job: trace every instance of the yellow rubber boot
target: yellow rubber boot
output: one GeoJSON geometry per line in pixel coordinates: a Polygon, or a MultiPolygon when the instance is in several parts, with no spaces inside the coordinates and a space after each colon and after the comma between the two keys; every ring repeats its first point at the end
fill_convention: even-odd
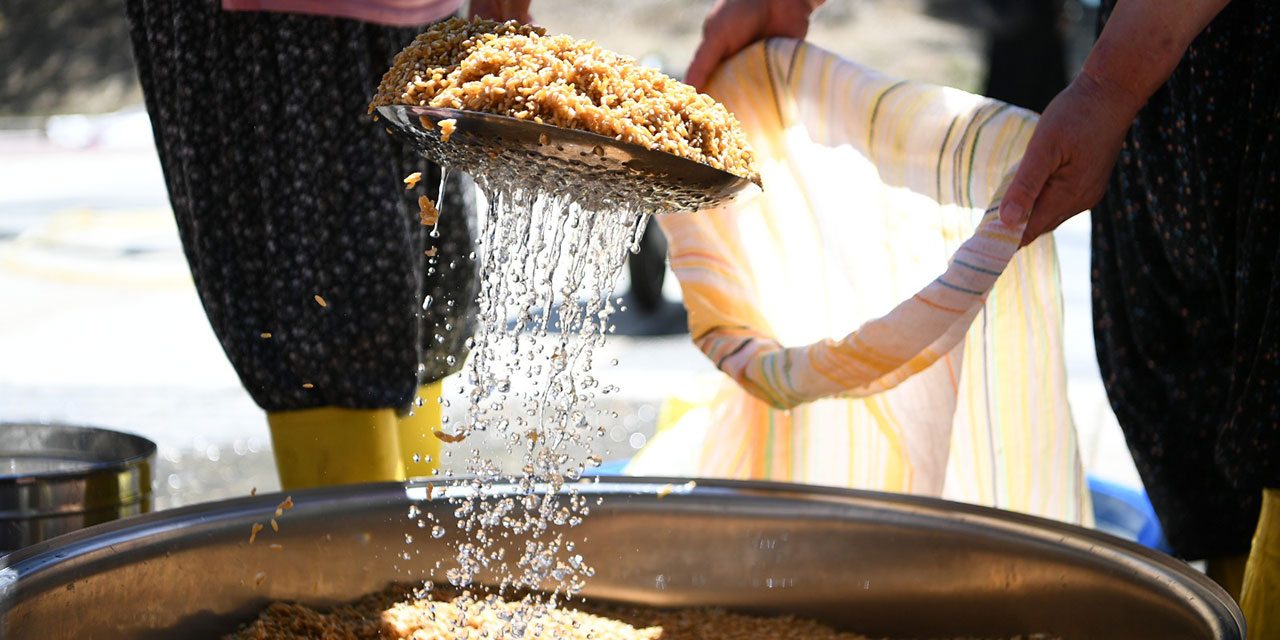
{"type": "Polygon", "coordinates": [[[396,414],[392,409],[361,410],[330,407],[267,413],[279,478],[283,490],[333,485],[383,481],[401,481],[405,479],[405,469],[400,453],[396,414]]]}
{"type": "Polygon", "coordinates": [[[398,417],[398,426],[399,445],[407,477],[431,477],[438,468],[441,449],[441,441],[434,433],[442,429],[440,400],[442,392],[442,380],[431,384],[421,386],[418,391],[418,396],[422,401],[422,406],[413,405],[413,415],[404,414],[398,417]]]}
{"type": "Polygon", "coordinates": [[[1262,508],[1243,580],[1244,584],[1240,600],[1247,626],[1247,637],[1251,640],[1280,640],[1280,488],[1269,488],[1264,490],[1262,508]]]}

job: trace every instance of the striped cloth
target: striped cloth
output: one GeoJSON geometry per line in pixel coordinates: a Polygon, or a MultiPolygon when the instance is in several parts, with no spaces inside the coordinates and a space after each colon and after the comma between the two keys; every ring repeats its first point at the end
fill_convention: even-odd
{"type": "Polygon", "coordinates": [[[631,473],[780,480],[939,496],[1080,523],[1090,521],[1088,497],[1066,394],[1061,299],[1055,245],[1049,236],[1018,252],[1022,229],[1004,226],[995,215],[995,205],[1037,121],[1032,113],[962,91],[890,78],[793,39],[754,44],[721,67],[709,90],[741,119],[758,158],[764,194],[722,209],[662,218],[673,270],[682,286],[694,343],[727,375],[711,400],[659,434],[628,466],[631,473]]]}

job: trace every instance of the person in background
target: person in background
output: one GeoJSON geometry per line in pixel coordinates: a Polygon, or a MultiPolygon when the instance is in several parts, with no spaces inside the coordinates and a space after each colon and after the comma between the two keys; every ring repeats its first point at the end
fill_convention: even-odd
{"type": "MultiPolygon", "coordinates": [[[[440,380],[464,361],[477,283],[469,225],[473,196],[457,173],[447,178],[437,239],[419,221],[417,198],[423,193],[435,200],[443,173],[374,123],[365,108],[393,57],[430,23],[460,11],[461,0],[128,0],[127,9],[135,58],[184,251],[210,324],[246,389],[267,415],[281,485],[287,489],[430,474],[438,448],[440,380]],[[419,171],[423,179],[416,188],[406,190],[405,177],[419,171]]],[[[474,0],[470,11],[485,18],[529,21],[528,1],[474,0]]]]}
{"type": "MultiPolygon", "coordinates": [[[[462,365],[478,283],[470,253],[472,193],[458,173],[447,177],[439,238],[431,238],[419,222],[417,196],[436,197],[443,173],[375,124],[366,113],[367,101],[396,54],[431,23],[459,12],[461,0],[127,0],[134,55],[181,240],[200,298],[216,335],[248,393],[266,413],[282,488],[400,479],[433,472],[438,450],[440,380],[462,365]],[[404,177],[419,171],[423,177],[416,188],[405,189],[404,177]]],[[[472,0],[469,13],[490,19],[532,22],[529,0],[472,0]]]]}
{"type": "Polygon", "coordinates": [[[981,93],[986,96],[1040,113],[1058,92],[1068,84],[1066,46],[1061,29],[1063,0],[983,0],[989,14],[986,32],[986,51],[987,77],[981,93]]]}
{"type": "Polygon", "coordinates": [[[1104,26],[1079,75],[1047,106],[999,213],[1010,225],[1029,216],[1024,243],[1057,227],[1064,220],[1092,206],[1095,340],[1098,358],[1111,403],[1175,554],[1208,560],[1209,573],[1242,603],[1251,639],[1280,639],[1280,338],[1280,221],[1277,217],[1280,143],[1280,5],[1262,0],[1113,0],[1103,3],[1100,20],[1104,26]]]}

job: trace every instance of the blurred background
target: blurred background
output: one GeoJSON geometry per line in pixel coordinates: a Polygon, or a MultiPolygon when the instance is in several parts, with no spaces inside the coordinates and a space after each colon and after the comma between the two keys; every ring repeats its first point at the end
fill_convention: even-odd
{"type": "MultiPolygon", "coordinates": [[[[43,421],[100,426],[144,435],[159,444],[158,508],[277,489],[265,420],[239,383],[205,319],[182,254],[134,70],[122,0],[6,0],[0,6],[0,422],[43,421]]],[[[1037,110],[1074,73],[1092,41],[1096,11],[1088,1],[1012,2],[1005,0],[829,0],[815,16],[809,38],[818,45],[888,74],[991,94],[1037,110]]],[[[617,413],[597,451],[607,460],[629,457],[651,438],[662,401],[718,374],[688,340],[675,278],[663,273],[661,237],[653,239],[617,290],[633,299],[601,361],[620,360],[599,377],[620,387],[609,408],[617,413]]],[[[710,0],[533,0],[533,16],[549,30],[589,39],[680,76],[692,55],[710,0]]],[[[1139,487],[1138,478],[1106,401],[1094,357],[1090,320],[1087,216],[1078,216],[1058,231],[1067,309],[1067,347],[1071,399],[1089,473],[1121,485],[1139,487]]]]}

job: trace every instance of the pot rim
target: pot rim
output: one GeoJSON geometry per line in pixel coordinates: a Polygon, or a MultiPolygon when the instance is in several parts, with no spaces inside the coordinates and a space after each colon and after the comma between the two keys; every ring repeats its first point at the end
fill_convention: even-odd
{"type": "MultiPolygon", "coordinates": [[[[0,431],[20,427],[42,429],[55,429],[81,433],[86,435],[95,434],[117,438],[126,444],[132,452],[126,455],[107,458],[86,457],[83,465],[68,471],[51,470],[17,474],[0,473],[0,486],[20,486],[42,482],[78,479],[108,473],[126,472],[143,464],[157,453],[157,446],[153,441],[140,435],[99,427],[56,422],[17,421],[13,422],[0,422],[0,431]]],[[[12,453],[0,448],[0,455],[12,453]]]]}

